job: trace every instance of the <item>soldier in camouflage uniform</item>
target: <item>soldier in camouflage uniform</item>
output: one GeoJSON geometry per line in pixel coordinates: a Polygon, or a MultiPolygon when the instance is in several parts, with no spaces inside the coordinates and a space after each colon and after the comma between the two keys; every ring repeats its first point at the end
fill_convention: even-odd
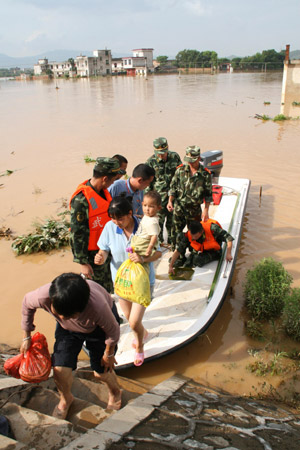
{"type": "Polygon", "coordinates": [[[110,219],[108,215],[108,208],[112,198],[107,189],[115,180],[120,172],[120,165],[118,159],[99,157],[96,160],[92,178],[81,183],[73,194],[70,201],[71,217],[71,246],[74,258],[74,262],[79,263],[81,272],[84,276],[97,282],[105,288],[109,292],[113,292],[113,287],[110,270],[110,257],[103,266],[98,266],[94,264],[94,258],[97,253],[98,249],[97,243],[104,226],[110,219]]]}
{"type": "Polygon", "coordinates": [[[222,243],[226,241],[227,249],[225,257],[226,261],[231,262],[232,260],[232,255],[231,253],[233,237],[215,221],[210,219],[206,222],[208,228],[206,232],[203,228],[203,224],[197,221],[190,222],[188,228],[189,233],[180,233],[179,238],[176,245],[176,249],[170,260],[169,269],[169,273],[174,273],[174,267],[201,267],[210,262],[219,259],[222,253],[222,243]],[[191,252],[186,259],[185,255],[187,250],[191,252]],[[209,248],[205,250],[205,240],[208,244],[209,248]]]}
{"type": "Polygon", "coordinates": [[[168,235],[168,243],[171,243],[172,216],[172,212],[167,210],[168,198],[168,193],[172,179],[178,166],[182,164],[180,157],[176,152],[170,151],[169,152],[167,139],[163,137],[159,137],[153,141],[154,153],[145,163],[155,170],[155,177],[151,184],[145,191],[145,193],[150,190],[155,190],[161,195],[161,210],[158,212],[160,229],[159,240],[163,243],[163,228],[166,220],[166,227],[168,235]]]}
{"type": "Polygon", "coordinates": [[[210,202],[212,202],[212,185],[210,172],[200,164],[200,148],[196,146],[189,146],[186,150],[186,155],[183,160],[188,164],[184,164],[177,169],[171,183],[167,208],[170,212],[173,211],[172,242],[172,249],[174,250],[179,233],[183,230],[186,225],[193,220],[201,220],[206,221],[209,216],[208,214],[210,202]],[[204,211],[201,210],[201,204],[205,202],[204,211]]]}

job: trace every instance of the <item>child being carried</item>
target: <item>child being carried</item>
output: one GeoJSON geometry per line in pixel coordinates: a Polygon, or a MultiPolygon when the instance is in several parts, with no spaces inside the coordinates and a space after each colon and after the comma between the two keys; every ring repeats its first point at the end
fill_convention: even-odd
{"type": "Polygon", "coordinates": [[[131,241],[131,245],[133,249],[138,255],[142,257],[142,264],[143,262],[143,256],[147,257],[153,255],[157,248],[158,244],[158,236],[160,231],[159,220],[157,213],[161,208],[161,198],[159,193],[155,191],[149,191],[144,195],[143,204],[143,211],[144,215],[140,223],[136,234],[132,237],[131,241]]]}

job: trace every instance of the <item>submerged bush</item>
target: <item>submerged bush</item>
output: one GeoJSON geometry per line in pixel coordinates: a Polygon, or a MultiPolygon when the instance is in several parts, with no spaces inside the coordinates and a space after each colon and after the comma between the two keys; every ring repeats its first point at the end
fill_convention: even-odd
{"type": "Polygon", "coordinates": [[[290,290],[290,286],[292,282],[292,276],[286,271],[281,263],[276,261],[271,258],[265,258],[254,265],[253,269],[247,271],[244,292],[246,300],[246,306],[252,318],[263,320],[276,317],[282,312],[284,304],[284,300],[290,290]]]}
{"type": "Polygon", "coordinates": [[[289,296],[285,300],[284,308],[283,313],[283,324],[285,328],[286,333],[292,338],[297,341],[300,341],[300,288],[294,288],[289,296]]]}

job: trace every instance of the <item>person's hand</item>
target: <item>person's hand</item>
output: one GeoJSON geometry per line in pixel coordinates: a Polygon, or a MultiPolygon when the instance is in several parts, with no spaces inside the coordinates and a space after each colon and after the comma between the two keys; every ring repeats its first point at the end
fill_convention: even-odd
{"type": "Polygon", "coordinates": [[[170,264],[169,265],[168,273],[170,274],[174,274],[175,276],[175,271],[174,267],[170,264]]]}
{"type": "Polygon", "coordinates": [[[226,260],[227,262],[231,262],[233,259],[232,254],[231,256],[231,251],[227,251],[226,254],[226,260]]]}
{"type": "Polygon", "coordinates": [[[168,211],[171,212],[175,209],[174,208],[172,203],[169,199],[167,206],[168,211]]]}
{"type": "Polygon", "coordinates": [[[137,263],[143,264],[144,262],[144,258],[136,253],[135,252],[133,253],[129,253],[129,255],[128,256],[131,261],[137,263]]]}
{"type": "Polygon", "coordinates": [[[20,348],[20,353],[23,353],[24,355],[25,357],[25,355],[29,349],[31,345],[31,337],[29,336],[27,340],[27,338],[23,338],[26,339],[22,341],[20,348]]]}
{"type": "Polygon", "coordinates": [[[145,253],[146,258],[147,257],[151,255],[153,248],[152,247],[148,247],[145,253]]]}
{"type": "Polygon", "coordinates": [[[90,264],[81,264],[81,274],[83,275],[88,279],[92,279],[94,272],[93,274],[93,270],[90,264]]]}
{"type": "Polygon", "coordinates": [[[104,262],[104,257],[103,253],[98,252],[95,256],[94,261],[95,264],[98,265],[102,265],[105,261],[104,262]]]}
{"type": "Polygon", "coordinates": [[[111,372],[112,372],[117,364],[117,362],[112,352],[112,355],[107,355],[107,354],[105,351],[101,360],[101,365],[104,366],[104,373],[111,372]]]}

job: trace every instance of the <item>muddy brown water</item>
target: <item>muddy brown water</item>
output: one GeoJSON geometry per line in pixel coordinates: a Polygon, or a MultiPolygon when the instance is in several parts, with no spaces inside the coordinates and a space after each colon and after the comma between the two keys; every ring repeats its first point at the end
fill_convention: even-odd
{"type": "MultiPolygon", "coordinates": [[[[167,136],[170,148],[183,156],[186,145],[199,145],[202,151],[221,149],[224,154],[223,176],[246,177],[252,181],[240,248],[231,290],[218,316],[204,335],[186,347],[164,358],[122,373],[149,383],[156,383],[175,373],[181,373],[195,379],[236,393],[249,394],[261,386],[262,381],[247,371],[246,366],[251,359],[247,350],[256,344],[244,335],[243,284],[246,272],[256,260],[269,256],[281,261],[294,278],[294,287],[300,287],[299,235],[300,149],[300,121],[263,122],[254,118],[255,114],[274,116],[280,113],[282,73],[251,73],[253,74],[183,75],[152,76],[148,78],[118,77],[93,80],[23,81],[0,81],[0,134],[1,138],[0,171],[13,170],[13,175],[0,177],[0,226],[8,226],[17,234],[30,232],[33,220],[54,217],[62,203],[67,200],[80,182],[90,177],[93,165],[84,163],[84,156],[110,156],[119,152],[129,159],[129,174],[135,165],[146,160],[152,153],[152,140],[159,136],[167,136]]],[[[64,271],[79,271],[69,250],[37,255],[16,257],[10,248],[11,242],[3,239],[0,242],[1,306],[0,313],[0,342],[16,347],[21,340],[20,319],[21,302],[24,294],[51,280],[64,271]]],[[[46,334],[50,347],[53,343],[54,321],[44,312],[38,311],[36,319],[37,330],[46,334]]]]}

